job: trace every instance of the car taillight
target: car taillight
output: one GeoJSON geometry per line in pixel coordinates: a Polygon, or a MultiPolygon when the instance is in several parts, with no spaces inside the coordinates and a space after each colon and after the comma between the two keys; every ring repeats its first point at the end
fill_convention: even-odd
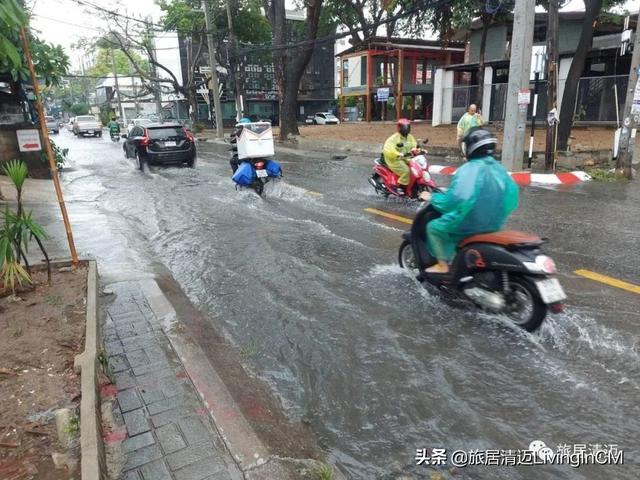
{"type": "Polygon", "coordinates": [[[195,143],[195,140],[192,134],[185,128],[183,128],[184,133],[189,141],[192,143],[195,143]]]}
{"type": "Polygon", "coordinates": [[[145,147],[149,145],[150,141],[150,138],[146,135],[140,139],[140,145],[145,147]]]}
{"type": "Polygon", "coordinates": [[[264,168],[264,162],[256,162],[255,164],[255,168],[264,168]]]}

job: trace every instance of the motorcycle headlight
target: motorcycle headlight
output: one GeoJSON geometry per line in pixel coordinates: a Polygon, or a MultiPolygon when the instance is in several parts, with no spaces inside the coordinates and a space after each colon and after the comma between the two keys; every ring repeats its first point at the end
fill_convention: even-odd
{"type": "Polygon", "coordinates": [[[429,182],[431,180],[431,176],[429,172],[425,171],[423,173],[423,179],[425,182],[429,182]]]}

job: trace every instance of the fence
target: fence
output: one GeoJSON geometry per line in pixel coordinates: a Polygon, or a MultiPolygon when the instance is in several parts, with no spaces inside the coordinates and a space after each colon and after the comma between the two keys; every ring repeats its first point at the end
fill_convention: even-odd
{"type": "MultiPolygon", "coordinates": [[[[580,79],[577,92],[575,108],[575,121],[589,123],[617,123],[617,112],[623,112],[628,79],[628,75],[614,76],[584,77],[580,79]],[[616,110],[616,88],[617,92],[617,111],[616,110]]],[[[455,86],[451,89],[445,89],[445,95],[452,95],[452,122],[457,122],[466,110],[469,104],[477,100],[478,86],[471,86],[455,86]]],[[[507,83],[491,84],[491,104],[489,112],[483,112],[483,116],[491,122],[504,122],[506,110],[506,103],[508,87],[507,83]]],[[[546,121],[546,83],[542,80],[539,85],[537,112],[537,119],[543,122],[546,121]]],[[[527,119],[532,120],[535,83],[530,82],[531,102],[528,108],[527,119]]],[[[560,81],[562,86],[565,81],[560,81]]]]}
{"type": "Polygon", "coordinates": [[[617,122],[617,111],[622,117],[628,84],[628,75],[621,75],[617,76],[587,77],[580,78],[576,98],[575,117],[575,122],[604,122],[613,123],[617,122]],[[616,88],[617,90],[617,105],[616,102],[616,88]]]}

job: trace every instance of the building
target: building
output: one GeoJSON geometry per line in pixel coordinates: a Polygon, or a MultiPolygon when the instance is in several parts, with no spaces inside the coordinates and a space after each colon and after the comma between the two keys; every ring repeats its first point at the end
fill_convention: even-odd
{"type": "Polygon", "coordinates": [[[341,118],[345,120],[345,106],[349,103],[358,105],[366,121],[405,117],[413,119],[431,119],[432,110],[434,87],[434,72],[438,67],[462,62],[464,58],[464,42],[449,42],[396,38],[372,37],[338,54],[340,69],[340,92],[341,118]],[[378,97],[386,99],[378,101],[378,97]]]}
{"type": "MultiPolygon", "coordinates": [[[[245,115],[255,120],[268,119],[276,125],[279,120],[279,108],[274,66],[271,54],[267,51],[248,45],[241,45],[243,61],[240,68],[244,83],[244,95],[245,115]]],[[[306,116],[331,108],[335,101],[334,56],[334,42],[318,42],[301,81],[298,96],[298,120],[303,121],[306,116]]],[[[228,72],[222,67],[219,72],[224,125],[235,124],[236,114],[235,100],[232,92],[226,89],[228,72]]],[[[295,32],[303,30],[294,26],[307,21],[304,13],[296,11],[286,11],[286,17],[291,29],[290,36],[292,42],[296,41],[295,32]]],[[[209,111],[207,91],[201,88],[198,94],[198,118],[202,121],[209,120],[209,111]]],[[[179,44],[183,78],[187,78],[189,44],[190,38],[180,38],[179,44]]],[[[210,71],[208,56],[204,53],[196,74],[202,84],[205,80],[210,71]]],[[[228,43],[225,43],[222,48],[221,56],[227,56],[228,43]]]]}
{"type": "MultiPolygon", "coordinates": [[[[511,19],[490,26],[487,33],[484,80],[482,101],[478,102],[478,83],[477,79],[480,41],[482,32],[482,23],[480,19],[475,19],[468,30],[459,30],[454,37],[459,40],[467,39],[467,62],[445,66],[437,71],[435,81],[436,87],[434,125],[456,122],[473,102],[482,103],[483,116],[491,122],[504,122],[507,90],[512,29],[511,19]]],[[[624,54],[620,51],[624,17],[610,15],[596,24],[593,40],[579,84],[575,110],[576,123],[618,124],[624,107],[631,59],[630,50],[624,54]]],[[[567,76],[580,36],[584,12],[560,12],[558,36],[559,50],[558,81],[558,110],[561,103],[567,76]]],[[[535,91],[535,69],[539,70],[538,99],[537,112],[546,112],[546,84],[544,63],[546,38],[547,13],[536,13],[532,59],[531,90],[535,91]]],[[[630,28],[635,29],[637,14],[631,19],[630,28]]],[[[531,118],[534,104],[530,104],[528,114],[531,118]]]]}

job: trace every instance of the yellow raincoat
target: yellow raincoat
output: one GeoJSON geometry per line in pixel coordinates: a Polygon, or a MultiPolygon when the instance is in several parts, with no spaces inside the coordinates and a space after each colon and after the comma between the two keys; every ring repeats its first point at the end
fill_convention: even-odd
{"type": "Polygon", "coordinates": [[[401,157],[402,154],[408,154],[412,149],[417,147],[417,141],[410,133],[407,137],[403,137],[400,133],[395,133],[386,140],[383,149],[383,154],[385,162],[391,171],[398,175],[398,183],[403,186],[408,185],[410,177],[410,171],[406,159],[401,157]],[[396,146],[400,143],[404,145],[401,147],[396,146]]]}

